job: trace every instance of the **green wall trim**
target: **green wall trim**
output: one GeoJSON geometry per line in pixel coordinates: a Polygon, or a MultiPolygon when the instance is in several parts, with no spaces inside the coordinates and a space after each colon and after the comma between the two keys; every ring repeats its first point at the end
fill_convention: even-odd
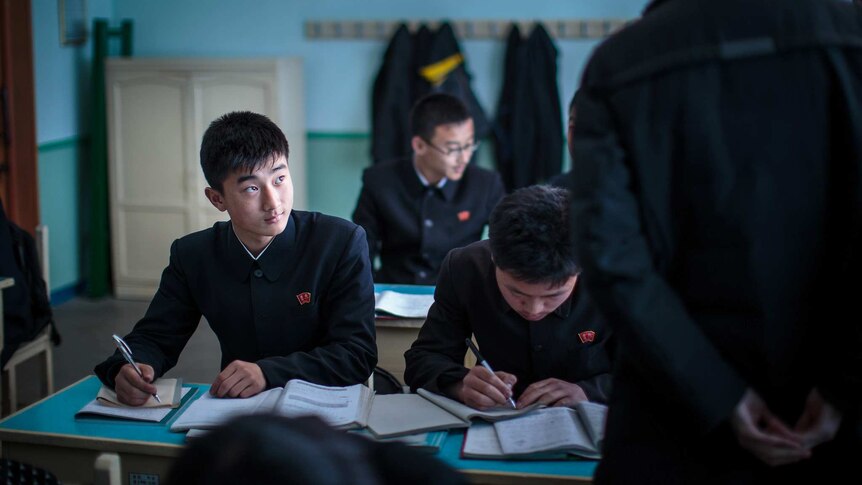
{"type": "Polygon", "coordinates": [[[353,132],[307,132],[307,138],[310,139],[366,139],[371,137],[371,133],[353,132]]]}
{"type": "Polygon", "coordinates": [[[79,144],[88,142],[90,136],[86,135],[77,135],[66,138],[44,143],[37,145],[37,150],[43,152],[71,147],[79,144]]]}

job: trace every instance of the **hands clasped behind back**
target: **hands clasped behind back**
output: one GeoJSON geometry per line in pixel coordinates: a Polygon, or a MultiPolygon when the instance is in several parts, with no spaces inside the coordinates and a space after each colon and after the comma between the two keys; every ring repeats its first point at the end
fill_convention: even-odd
{"type": "Polygon", "coordinates": [[[841,413],[825,400],[815,388],[810,392],[802,414],[792,430],[771,412],[763,399],[753,389],[748,389],[734,410],[731,420],[731,426],[741,447],[750,452],[761,461],[770,466],[779,466],[794,463],[810,458],[814,447],[832,440],[836,434],[841,422],[841,413]]]}

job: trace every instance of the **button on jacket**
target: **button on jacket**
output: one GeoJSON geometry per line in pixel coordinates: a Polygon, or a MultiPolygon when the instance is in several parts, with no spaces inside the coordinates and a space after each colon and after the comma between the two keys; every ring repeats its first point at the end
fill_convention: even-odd
{"type": "Polygon", "coordinates": [[[372,261],[379,254],[382,265],[375,275],[375,282],[431,285],[435,283],[442,260],[451,249],[465,246],[480,239],[491,212],[505,193],[499,174],[469,164],[459,181],[448,180],[441,188],[423,185],[418,176],[412,160],[397,160],[379,164],[365,170],[363,177],[363,186],[352,220],[365,228],[372,261]]]}
{"type": "MultiPolygon", "coordinates": [[[[234,233],[230,222],[218,222],[212,228],[177,239],[171,247],[169,264],[163,273],[159,288],[145,316],[125,339],[137,360],[152,366],[158,378],[175,365],[182,350],[203,316],[218,337],[222,353],[221,368],[238,359],[259,364],[266,379],[267,388],[282,386],[290,379],[299,378],[326,385],[349,385],[363,382],[371,373],[377,361],[373,313],[373,286],[364,231],[350,222],[317,213],[293,211],[285,230],[275,238],[256,261],[251,258],[234,233]]],[[[116,353],[94,369],[101,380],[110,386],[124,360],[116,353]]]]}
{"type": "Polygon", "coordinates": [[[483,356],[495,370],[514,374],[518,379],[513,391],[517,397],[529,384],[549,378],[556,378],[580,385],[591,401],[606,402],[610,388],[611,352],[611,334],[604,320],[579,283],[575,287],[572,296],[545,318],[536,322],[528,322],[509,306],[500,292],[488,241],[481,241],[450,252],[443,264],[435,293],[435,300],[417,339],[405,354],[406,363],[405,380],[412,389],[423,388],[438,392],[462,380],[469,370],[462,365],[467,349],[465,339],[474,334],[483,356]]]}

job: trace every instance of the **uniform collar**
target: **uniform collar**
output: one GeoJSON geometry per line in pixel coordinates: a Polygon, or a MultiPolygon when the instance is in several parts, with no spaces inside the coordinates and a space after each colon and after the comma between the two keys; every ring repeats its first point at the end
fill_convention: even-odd
{"type": "MultiPolygon", "coordinates": [[[[451,201],[454,197],[461,181],[446,180],[446,183],[441,187],[434,187],[426,186],[420,178],[420,175],[416,169],[412,159],[409,159],[400,165],[399,175],[402,182],[409,192],[415,194],[424,194],[426,191],[431,190],[440,195],[447,201],[451,201]]],[[[467,176],[466,171],[464,176],[467,176]]]]}
{"type": "MultiPolygon", "coordinates": [[[[415,164],[415,159],[414,161],[414,170],[422,185],[427,188],[432,186],[430,182],[424,177],[418,169],[415,164]]],[[[443,177],[437,184],[432,187],[434,188],[441,189],[447,184],[448,178],[443,177]]]]}
{"type": "Polygon", "coordinates": [[[219,250],[222,261],[226,261],[233,276],[240,281],[246,280],[253,269],[260,269],[265,277],[271,282],[277,280],[289,262],[293,260],[297,233],[295,217],[292,211],[284,231],[273,238],[266,250],[262,252],[257,260],[253,259],[233,232],[231,223],[225,224],[220,237],[221,241],[219,250]]]}

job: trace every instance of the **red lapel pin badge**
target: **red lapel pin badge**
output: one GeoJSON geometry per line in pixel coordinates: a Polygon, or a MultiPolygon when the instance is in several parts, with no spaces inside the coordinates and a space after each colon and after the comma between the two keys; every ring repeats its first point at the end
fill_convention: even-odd
{"type": "Polygon", "coordinates": [[[577,334],[579,338],[582,343],[589,343],[594,341],[595,339],[595,331],[589,330],[588,331],[584,331],[577,334]]]}

